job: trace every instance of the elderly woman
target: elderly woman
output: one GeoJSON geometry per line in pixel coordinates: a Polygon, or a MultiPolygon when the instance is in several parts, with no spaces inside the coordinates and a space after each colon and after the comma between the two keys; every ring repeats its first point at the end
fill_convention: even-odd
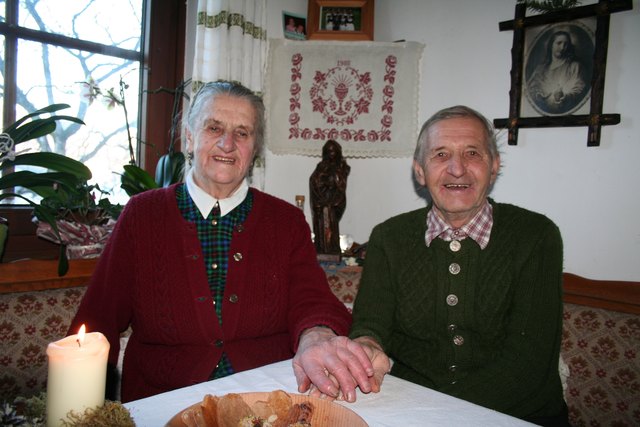
{"type": "Polygon", "coordinates": [[[125,402],[294,357],[293,367],[301,392],[313,385],[334,398],[341,392],[350,400],[355,400],[355,386],[369,392],[372,368],[363,349],[345,338],[350,325],[350,315],[331,292],[322,269],[318,265],[309,227],[299,209],[286,202],[249,187],[246,178],[253,160],[263,146],[264,108],[261,99],[242,86],[225,82],[207,83],[198,91],[184,119],[188,165],[183,183],[138,194],[128,202],[101,257],[70,331],[76,331],[83,322],[89,330],[103,332],[111,344],[109,366],[116,366],[119,350],[119,334],[132,327],[123,362],[121,398],[125,402]]]}

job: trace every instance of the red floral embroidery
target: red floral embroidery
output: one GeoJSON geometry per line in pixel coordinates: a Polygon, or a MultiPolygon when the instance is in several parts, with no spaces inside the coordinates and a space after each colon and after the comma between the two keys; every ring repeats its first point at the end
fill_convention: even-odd
{"type": "Polygon", "coordinates": [[[616,360],[620,357],[620,353],[617,351],[615,343],[611,338],[606,337],[598,339],[595,345],[590,349],[593,356],[597,359],[611,362],[616,360]]]}
{"type": "Polygon", "coordinates": [[[581,312],[579,316],[574,319],[574,326],[578,329],[585,329],[591,331],[595,331],[600,327],[600,323],[597,316],[595,312],[591,310],[586,310],[581,312]]]}
{"type": "Polygon", "coordinates": [[[618,332],[622,337],[635,340],[640,344],[640,317],[638,318],[631,318],[626,320],[619,328],[618,332]]]}
{"type": "Polygon", "coordinates": [[[77,289],[69,289],[65,291],[65,292],[61,302],[61,305],[67,310],[75,312],[85,292],[77,289]]]}
{"type": "Polygon", "coordinates": [[[15,325],[12,323],[4,321],[4,322],[0,323],[0,343],[4,346],[13,345],[18,342],[20,338],[20,334],[15,330],[15,325]]]}
{"type": "Polygon", "coordinates": [[[395,89],[394,87],[397,63],[397,57],[390,55],[385,59],[385,73],[382,80],[386,83],[382,91],[382,105],[381,109],[384,114],[380,121],[381,129],[352,129],[360,117],[371,113],[370,108],[374,93],[371,83],[371,73],[353,68],[348,61],[342,61],[327,70],[315,70],[313,82],[308,94],[313,112],[321,114],[328,127],[317,128],[300,127],[300,114],[302,94],[299,82],[302,78],[302,66],[304,58],[299,52],[291,56],[291,83],[289,91],[289,110],[293,113],[289,115],[289,139],[316,140],[323,140],[340,138],[345,141],[390,142],[395,89]]]}
{"type": "Polygon", "coordinates": [[[36,345],[31,344],[26,346],[22,349],[21,356],[17,361],[17,366],[21,369],[25,369],[43,365],[46,361],[46,356],[40,347],[36,345]]]}
{"type": "Polygon", "coordinates": [[[55,339],[66,336],[68,325],[60,316],[56,315],[52,315],[45,320],[45,325],[40,331],[42,338],[49,339],[55,339]]]}
{"type": "Polygon", "coordinates": [[[17,316],[29,316],[37,314],[41,312],[43,308],[42,302],[37,300],[35,296],[31,294],[21,295],[18,299],[17,303],[14,307],[14,311],[17,316]]]}
{"type": "Polygon", "coordinates": [[[586,359],[581,357],[577,356],[572,358],[569,363],[571,367],[571,376],[586,378],[590,378],[592,375],[589,369],[589,364],[586,359]]]}
{"type": "Polygon", "coordinates": [[[612,406],[611,402],[608,400],[606,391],[599,387],[592,387],[585,396],[584,401],[589,407],[594,407],[604,411],[610,411],[612,406]]]}
{"type": "Polygon", "coordinates": [[[637,357],[639,340],[638,335],[639,317],[635,315],[565,303],[562,352],[565,361],[569,365],[570,373],[566,397],[569,408],[569,419],[572,426],[631,426],[640,425],[640,365],[637,357]],[[578,342],[576,346],[567,345],[569,341],[578,342]]]}
{"type": "Polygon", "coordinates": [[[612,376],[610,382],[614,388],[624,390],[629,394],[637,395],[640,391],[640,384],[639,379],[636,374],[633,370],[627,368],[623,368],[616,371],[615,375],[612,376]]]}

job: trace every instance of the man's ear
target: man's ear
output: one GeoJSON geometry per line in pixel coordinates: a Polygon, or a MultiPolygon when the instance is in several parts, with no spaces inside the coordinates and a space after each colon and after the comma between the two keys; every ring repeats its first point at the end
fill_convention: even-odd
{"type": "Polygon", "coordinates": [[[499,155],[498,155],[493,159],[492,163],[491,176],[491,182],[492,184],[496,181],[500,167],[501,160],[499,155]]]}
{"type": "Polygon", "coordinates": [[[415,160],[413,160],[413,168],[416,181],[422,186],[426,186],[426,180],[423,167],[415,160]]]}

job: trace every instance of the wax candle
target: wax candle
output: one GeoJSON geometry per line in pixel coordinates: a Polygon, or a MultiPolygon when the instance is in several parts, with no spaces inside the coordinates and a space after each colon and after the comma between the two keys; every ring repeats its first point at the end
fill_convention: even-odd
{"type": "Polygon", "coordinates": [[[106,382],[106,372],[109,349],[109,343],[102,333],[97,332],[85,333],[85,327],[83,324],[78,333],[49,344],[47,349],[48,363],[47,398],[47,427],[59,426],[71,410],[80,415],[88,408],[94,408],[103,406],[106,382]]]}

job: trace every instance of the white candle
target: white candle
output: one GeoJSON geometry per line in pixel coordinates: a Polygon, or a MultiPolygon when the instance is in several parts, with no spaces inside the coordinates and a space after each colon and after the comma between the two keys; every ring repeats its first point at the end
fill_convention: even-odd
{"type": "Polygon", "coordinates": [[[96,332],[85,334],[85,327],[83,324],[78,334],[69,336],[58,341],[49,344],[47,349],[48,363],[47,398],[47,427],[60,426],[70,410],[80,415],[88,408],[94,408],[103,406],[106,382],[106,372],[109,349],[109,343],[102,333],[96,332]]]}

